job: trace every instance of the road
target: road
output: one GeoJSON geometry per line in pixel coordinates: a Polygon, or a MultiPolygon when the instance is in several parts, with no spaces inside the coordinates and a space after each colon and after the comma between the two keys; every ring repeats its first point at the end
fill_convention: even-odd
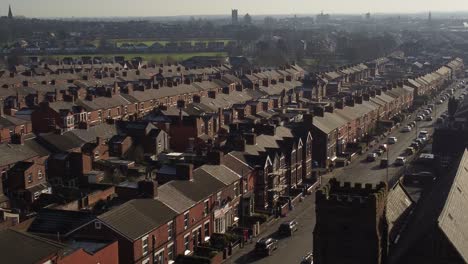
{"type": "MultiPolygon", "coordinates": [[[[315,195],[308,196],[289,213],[287,217],[279,219],[268,227],[262,232],[261,237],[276,237],[279,241],[278,249],[269,257],[259,258],[253,254],[254,243],[248,244],[242,249],[238,251],[229,259],[224,263],[243,264],[282,264],[299,263],[304,255],[312,250],[313,231],[315,224],[315,195]],[[284,238],[280,238],[276,235],[276,231],[281,223],[295,218],[299,223],[299,230],[292,237],[284,238]]],[[[386,180],[387,170],[379,168],[380,158],[373,162],[367,162],[363,160],[367,157],[367,152],[359,158],[350,163],[347,167],[338,169],[328,175],[324,176],[322,182],[326,182],[329,178],[334,177],[341,181],[368,183],[376,183],[386,180]]],[[[433,122],[421,121],[417,123],[417,129],[407,133],[401,133],[398,128],[387,136],[395,136],[399,139],[397,143],[389,146],[389,162],[392,163],[410,144],[421,130],[425,130],[432,134],[433,130],[433,122]]],[[[447,109],[448,99],[443,104],[437,105],[433,113],[434,121],[447,109]]],[[[391,163],[388,170],[390,178],[401,177],[400,173],[401,167],[395,167],[391,163]]],[[[412,114],[411,118],[405,121],[402,125],[406,124],[414,119],[417,114],[412,114]]],[[[455,91],[455,96],[457,97],[463,92],[463,88],[455,91]]],[[[387,143],[385,139],[380,143],[387,143]]],[[[386,153],[381,157],[387,157],[386,153]]]]}
{"type": "MultiPolygon", "coordinates": [[[[271,256],[262,258],[254,255],[252,251],[254,249],[255,243],[248,244],[242,249],[234,254],[226,263],[245,264],[253,263],[264,264],[269,264],[300,263],[304,255],[312,250],[313,231],[315,224],[315,195],[313,194],[308,196],[291,211],[288,216],[277,220],[266,229],[261,235],[261,237],[266,237],[270,236],[279,239],[278,248],[271,256]],[[280,224],[285,221],[295,219],[299,222],[299,227],[298,231],[294,233],[292,237],[278,237],[276,233],[280,224]]],[[[255,239],[255,241],[261,238],[260,237],[255,239]]]]}
{"type": "MultiPolygon", "coordinates": [[[[396,144],[389,145],[388,157],[389,159],[388,176],[388,180],[393,180],[401,176],[401,172],[405,168],[394,166],[393,163],[398,156],[404,156],[410,158],[404,154],[405,149],[410,146],[413,140],[417,138],[417,135],[420,131],[425,130],[432,136],[434,128],[433,124],[440,115],[447,110],[448,104],[448,99],[442,105],[435,105],[435,108],[432,114],[433,118],[433,121],[422,121],[416,122],[417,125],[411,132],[401,133],[399,127],[387,136],[392,136],[397,137],[398,141],[396,144]]],[[[343,168],[335,176],[340,181],[344,181],[375,184],[379,182],[387,181],[387,169],[383,169],[379,167],[381,158],[386,158],[388,153],[385,153],[374,162],[368,162],[364,159],[368,156],[365,154],[353,161],[350,165],[343,168]]],[[[402,127],[413,120],[420,111],[418,110],[413,113],[409,119],[402,123],[402,127]]],[[[457,89],[454,94],[456,98],[461,95],[464,89],[457,89]]],[[[385,137],[374,149],[381,143],[387,143],[387,139],[385,137]]]]}

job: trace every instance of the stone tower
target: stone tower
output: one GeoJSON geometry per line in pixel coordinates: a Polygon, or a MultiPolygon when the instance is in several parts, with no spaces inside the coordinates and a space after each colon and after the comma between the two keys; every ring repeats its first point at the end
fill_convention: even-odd
{"type": "Polygon", "coordinates": [[[9,5],[9,7],[8,18],[11,19],[13,18],[13,14],[11,9],[11,5],[9,5]]]}
{"type": "Polygon", "coordinates": [[[329,183],[316,192],[316,224],[313,235],[314,259],[314,263],[327,264],[333,264],[337,263],[344,264],[379,264],[384,263],[387,255],[388,246],[387,225],[385,214],[386,207],[387,185],[382,182],[376,185],[367,184],[364,186],[358,183],[352,185],[348,182],[342,184],[335,179],[331,179],[329,183]]]}

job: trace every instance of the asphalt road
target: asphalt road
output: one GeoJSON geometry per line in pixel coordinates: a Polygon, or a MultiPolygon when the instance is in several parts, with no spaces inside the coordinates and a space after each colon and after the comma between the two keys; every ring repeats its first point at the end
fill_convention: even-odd
{"type": "MultiPolygon", "coordinates": [[[[414,119],[421,110],[415,111],[411,116],[411,117],[403,122],[401,126],[388,135],[388,138],[392,136],[397,137],[398,141],[396,144],[389,145],[388,160],[389,158],[388,176],[388,180],[394,179],[401,176],[401,173],[405,168],[395,166],[393,163],[398,156],[403,156],[407,158],[411,157],[404,154],[405,149],[410,146],[413,140],[416,139],[419,132],[425,129],[432,136],[434,128],[433,124],[441,114],[447,110],[448,104],[448,99],[442,105],[435,105],[435,108],[432,114],[433,118],[433,121],[422,121],[416,122],[417,126],[410,132],[403,133],[399,131],[401,127],[414,120],[414,119]]],[[[387,158],[387,153],[385,153],[374,162],[366,162],[367,153],[362,155],[334,175],[339,181],[343,181],[375,184],[382,181],[387,181],[387,170],[379,167],[381,158],[387,158]]],[[[454,94],[457,99],[461,94],[464,89],[457,89],[454,94]]],[[[371,151],[383,143],[387,143],[387,138],[380,140],[380,141],[371,151]]]]}
{"type": "MultiPolygon", "coordinates": [[[[261,235],[251,244],[246,244],[244,248],[238,251],[224,263],[243,264],[248,264],[252,263],[261,264],[289,264],[300,263],[302,257],[312,250],[313,231],[315,224],[315,195],[313,194],[308,196],[289,213],[287,217],[278,219],[264,230],[261,235]],[[261,237],[273,237],[279,239],[278,248],[270,257],[257,257],[253,252],[255,241],[261,237]],[[295,219],[299,222],[299,229],[292,237],[282,238],[278,237],[276,232],[280,224],[285,221],[295,219]]],[[[335,177],[342,181],[369,183],[377,183],[381,181],[386,181],[387,170],[379,168],[380,158],[388,156],[386,152],[374,162],[366,162],[367,152],[346,167],[338,169],[328,175],[325,176],[322,182],[326,182],[330,177],[335,177]]],[[[402,152],[406,149],[417,136],[420,130],[427,130],[432,136],[433,130],[433,122],[421,121],[417,123],[417,128],[407,133],[401,133],[399,128],[392,132],[389,136],[395,136],[399,139],[397,143],[389,146],[389,178],[400,177],[401,167],[395,167],[393,163],[397,156],[401,156],[402,152]]],[[[447,109],[448,99],[443,104],[437,105],[433,112],[434,121],[447,109]]],[[[419,111],[416,111],[411,118],[403,122],[402,126],[413,120],[419,111]]],[[[455,96],[457,97],[462,93],[464,89],[455,90],[455,96]]],[[[386,139],[375,145],[377,146],[382,143],[386,143],[386,139]]]]}
{"type": "Polygon", "coordinates": [[[315,195],[313,194],[308,196],[291,211],[288,216],[277,220],[272,224],[262,233],[260,237],[256,238],[253,243],[247,245],[242,249],[234,254],[226,263],[245,264],[255,263],[262,264],[289,264],[300,263],[304,255],[308,252],[312,251],[313,230],[315,225],[315,195]],[[253,252],[255,241],[262,237],[273,237],[279,240],[278,244],[278,248],[271,256],[265,257],[258,257],[253,252]],[[294,233],[292,237],[279,237],[276,233],[280,224],[285,221],[295,219],[298,221],[299,225],[298,231],[294,233]]]}

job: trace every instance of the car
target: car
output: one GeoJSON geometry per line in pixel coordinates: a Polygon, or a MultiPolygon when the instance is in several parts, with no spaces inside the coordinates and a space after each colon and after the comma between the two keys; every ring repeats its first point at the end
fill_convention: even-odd
{"type": "Polygon", "coordinates": [[[441,105],[439,104],[443,104],[443,100],[439,100],[435,102],[437,103],[435,104],[441,105]]]}
{"type": "Polygon", "coordinates": [[[426,115],[425,121],[432,121],[433,120],[432,116],[428,115],[427,117],[426,115]]]}
{"type": "Polygon", "coordinates": [[[301,264],[313,264],[313,254],[314,253],[310,252],[305,255],[300,263],[301,264]]]}
{"type": "Polygon", "coordinates": [[[380,168],[387,168],[388,166],[388,159],[384,158],[382,158],[380,162],[380,168]]]}
{"type": "Polygon", "coordinates": [[[378,155],[379,156],[381,156],[384,152],[384,150],[379,148],[377,149],[376,149],[372,152],[378,155]]]}
{"type": "Polygon", "coordinates": [[[418,138],[413,141],[418,142],[419,145],[422,146],[423,146],[423,145],[425,142],[426,141],[422,138],[418,138]]]}
{"type": "Polygon", "coordinates": [[[396,167],[397,166],[404,166],[406,163],[406,159],[407,158],[403,157],[399,156],[401,157],[397,157],[394,163],[396,167]]]}
{"type": "Polygon", "coordinates": [[[415,149],[412,147],[407,147],[405,150],[405,155],[406,153],[409,157],[409,155],[413,155],[415,153],[415,149]]]}
{"type": "Polygon", "coordinates": [[[443,118],[439,117],[438,119],[437,117],[436,123],[438,124],[442,124],[444,120],[443,118]]]}
{"type": "Polygon", "coordinates": [[[415,120],[417,121],[421,121],[425,118],[421,115],[420,115],[418,116],[417,116],[415,120]]]}
{"type": "Polygon", "coordinates": [[[365,159],[369,162],[372,162],[376,160],[378,156],[378,154],[377,154],[373,152],[374,153],[370,153],[367,155],[367,159],[365,159]]]}
{"type": "Polygon", "coordinates": [[[415,121],[411,121],[408,125],[412,128],[414,128],[416,126],[416,122],[415,121]]]}
{"type": "Polygon", "coordinates": [[[424,130],[423,130],[419,132],[418,137],[419,138],[421,138],[426,137],[427,139],[428,135],[428,131],[424,130]]]}
{"type": "Polygon", "coordinates": [[[396,144],[398,140],[397,139],[396,137],[389,137],[387,142],[389,143],[387,144],[396,144]]]}
{"type": "Polygon", "coordinates": [[[294,232],[298,230],[298,222],[294,220],[290,221],[288,221],[283,223],[279,226],[278,233],[279,234],[285,236],[291,236],[294,232]]]}
{"type": "Polygon", "coordinates": [[[260,255],[264,255],[268,256],[272,254],[274,250],[276,250],[278,246],[278,240],[277,240],[273,238],[262,238],[256,242],[255,249],[255,253],[260,255]]]}
{"type": "Polygon", "coordinates": [[[379,149],[381,149],[385,151],[389,150],[388,149],[388,145],[386,144],[381,144],[379,147],[379,149]]]}
{"type": "Polygon", "coordinates": [[[400,131],[404,133],[409,132],[411,132],[412,129],[411,126],[407,126],[403,127],[400,131]]]}
{"type": "Polygon", "coordinates": [[[414,150],[418,150],[420,147],[419,143],[417,142],[412,142],[410,145],[410,147],[414,149],[414,150]]]}

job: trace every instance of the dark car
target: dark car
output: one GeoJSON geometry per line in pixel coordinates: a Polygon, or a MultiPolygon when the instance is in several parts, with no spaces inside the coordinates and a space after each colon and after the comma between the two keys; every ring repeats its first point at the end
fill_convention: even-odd
{"type": "Polygon", "coordinates": [[[298,225],[297,221],[293,220],[294,221],[288,221],[281,224],[278,230],[278,232],[280,235],[287,236],[291,236],[294,232],[298,230],[298,225]]]}
{"type": "Polygon", "coordinates": [[[259,240],[258,240],[255,246],[255,253],[260,255],[264,255],[268,256],[272,254],[274,250],[276,250],[278,246],[278,240],[271,238],[263,238],[259,240]]]}
{"type": "Polygon", "coordinates": [[[388,166],[388,159],[384,158],[382,160],[381,158],[380,164],[380,168],[387,168],[388,166]]]}
{"type": "Polygon", "coordinates": [[[311,252],[309,253],[303,257],[302,262],[301,260],[300,264],[313,264],[313,253],[311,252]]]}

